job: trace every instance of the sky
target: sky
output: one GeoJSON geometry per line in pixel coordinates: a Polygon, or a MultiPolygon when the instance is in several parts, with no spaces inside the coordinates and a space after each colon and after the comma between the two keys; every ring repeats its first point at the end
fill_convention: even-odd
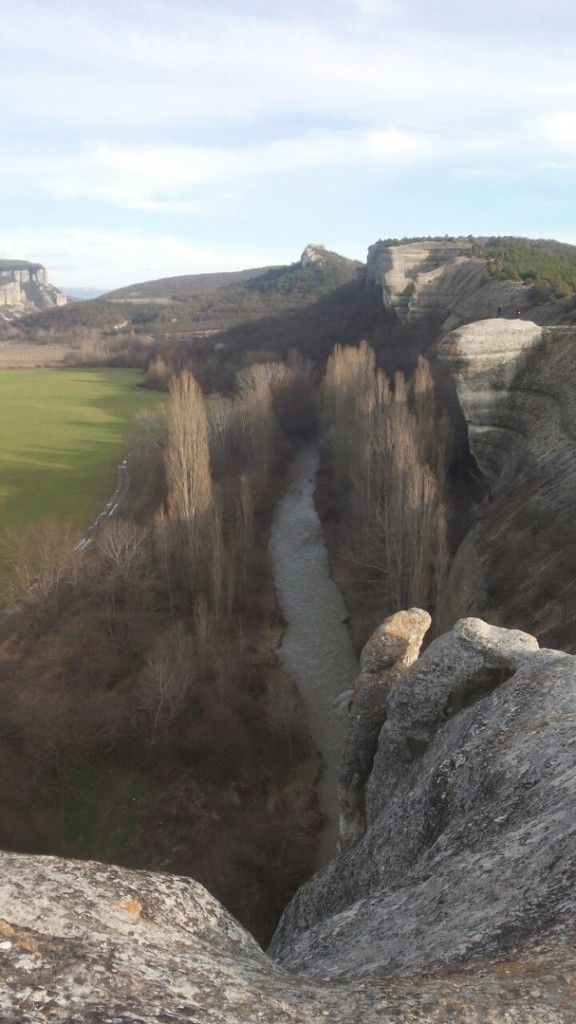
{"type": "Polygon", "coordinates": [[[433,234],[518,234],[576,242],[576,5],[565,0],[485,0],[481,3],[452,0],[218,0],[19,0],[17,7],[0,0],[0,92],[2,96],[0,182],[0,256],[42,261],[58,286],[108,288],[159,277],[294,262],[310,241],[363,260],[368,246],[379,238],[433,234]]]}

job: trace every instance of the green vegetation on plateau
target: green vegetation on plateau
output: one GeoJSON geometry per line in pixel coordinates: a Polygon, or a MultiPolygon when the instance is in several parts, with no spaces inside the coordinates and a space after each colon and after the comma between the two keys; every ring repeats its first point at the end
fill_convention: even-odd
{"type": "Polygon", "coordinates": [[[576,246],[558,242],[553,240],[520,238],[503,236],[485,238],[476,240],[473,245],[473,253],[488,261],[488,271],[491,277],[504,280],[520,280],[533,287],[532,297],[537,302],[542,302],[569,297],[576,290],[576,246]]]}
{"type": "Polygon", "coordinates": [[[41,370],[6,371],[0,373],[0,530],[18,528],[34,520],[50,516],[57,516],[74,520],[81,526],[89,523],[113,492],[117,481],[117,465],[130,446],[133,419],[138,410],[161,400],[160,396],[135,388],[142,375],[136,370],[110,369],[66,370],[47,369],[41,370]]]}
{"type": "Polygon", "coordinates": [[[486,260],[489,277],[501,280],[516,280],[532,286],[532,299],[537,304],[570,297],[576,290],[576,246],[547,239],[533,239],[513,236],[461,237],[444,235],[396,238],[385,239],[383,244],[395,245],[426,241],[445,242],[467,242],[470,247],[470,255],[486,260]]]}

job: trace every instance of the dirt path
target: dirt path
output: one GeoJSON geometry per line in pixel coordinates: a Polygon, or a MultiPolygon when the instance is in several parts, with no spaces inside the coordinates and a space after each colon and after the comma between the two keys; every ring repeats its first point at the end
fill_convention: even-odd
{"type": "Polygon", "coordinates": [[[102,525],[114,516],[125,500],[127,495],[129,484],[129,465],[131,454],[127,454],[118,466],[118,481],[116,489],[112,497],[99,514],[88,527],[84,535],[76,545],[75,550],[81,551],[89,546],[95,534],[102,525]]]}
{"type": "Polygon", "coordinates": [[[334,855],[338,832],[337,778],[344,737],[344,721],[335,711],[334,703],[340,694],[350,688],[358,672],[358,665],[346,621],[347,613],[342,595],[331,576],[326,546],[320,521],[314,505],[315,480],[319,465],[319,452],[315,444],[300,451],[294,461],[287,490],[276,507],[271,532],[270,545],[279,600],[287,624],[279,653],[282,664],[296,680],[307,708],[309,725],[325,765],[320,785],[321,809],[330,819],[321,836],[318,867],[334,855]]]}

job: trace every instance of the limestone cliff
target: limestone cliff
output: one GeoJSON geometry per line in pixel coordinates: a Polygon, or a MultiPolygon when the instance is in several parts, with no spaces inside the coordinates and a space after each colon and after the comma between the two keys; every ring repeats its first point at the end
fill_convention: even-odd
{"type": "MultiPolygon", "coordinates": [[[[576,987],[575,922],[576,658],[558,651],[540,650],[534,637],[467,619],[433,643],[417,661],[403,666],[381,706],[382,726],[367,785],[366,835],[300,891],[287,909],[268,957],[201,886],[191,880],[52,858],[0,854],[0,1018],[8,1024],[48,1024],[52,1021],[157,1024],[317,1024],[324,1019],[339,1024],[447,1024],[573,1024],[576,987]]],[[[382,647],[379,639],[367,656],[376,673],[382,647]]],[[[384,657],[389,672],[395,660],[386,641],[384,657]]],[[[412,643],[409,619],[403,620],[408,648],[412,643]]],[[[421,622],[416,620],[415,645],[421,637],[421,622]]]]}
{"type": "MultiPolygon", "coordinates": [[[[499,280],[489,277],[486,260],[471,255],[471,243],[464,239],[453,241],[421,241],[404,244],[375,243],[368,249],[367,270],[368,279],[382,290],[383,303],[388,308],[394,310],[401,321],[413,323],[426,318],[447,320],[449,326],[495,316],[500,306],[508,317],[515,316],[518,309],[524,314],[534,309],[530,288],[521,282],[499,280]]],[[[537,311],[539,319],[549,323],[550,308],[542,306],[537,311]]]]}
{"type": "Polygon", "coordinates": [[[11,320],[23,315],[68,304],[64,293],[50,284],[44,267],[39,264],[30,263],[25,261],[0,259],[0,319],[11,320]]]}
{"type": "Polygon", "coordinates": [[[490,489],[476,513],[474,523],[456,555],[447,590],[443,619],[446,624],[463,614],[480,614],[506,626],[527,625],[543,642],[572,651],[576,642],[573,629],[576,613],[576,529],[573,512],[576,495],[576,328],[563,327],[543,328],[528,322],[488,320],[470,324],[445,336],[436,350],[439,360],[452,376],[466,425],[471,452],[490,489]]]}

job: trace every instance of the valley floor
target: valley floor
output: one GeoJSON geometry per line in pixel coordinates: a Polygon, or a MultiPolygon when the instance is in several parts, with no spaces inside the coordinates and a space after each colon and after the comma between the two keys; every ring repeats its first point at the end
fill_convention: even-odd
{"type": "Polygon", "coordinates": [[[137,389],[140,371],[121,369],[95,369],[73,370],[41,369],[0,372],[0,531],[19,530],[27,524],[51,516],[66,517],[82,528],[97,514],[116,486],[118,463],[131,445],[134,418],[137,412],[162,400],[158,394],[137,389]]]}

